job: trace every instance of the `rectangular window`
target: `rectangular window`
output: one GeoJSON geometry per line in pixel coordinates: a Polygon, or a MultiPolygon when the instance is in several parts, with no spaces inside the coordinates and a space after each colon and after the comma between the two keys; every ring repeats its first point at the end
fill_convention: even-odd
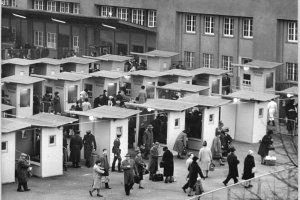
{"type": "Polygon", "coordinates": [[[60,12],[64,13],[65,11],[65,2],[60,2],[60,12]]]}
{"type": "Polygon", "coordinates": [[[297,42],[298,38],[297,40],[297,22],[289,22],[288,25],[288,42],[297,42]]]}
{"type": "Polygon", "coordinates": [[[101,9],[101,16],[104,17],[111,17],[113,12],[112,13],[113,9],[113,8],[109,6],[102,6],[101,9]]]}
{"type": "Polygon", "coordinates": [[[2,5],[7,6],[9,6],[9,0],[2,0],[2,5]]]}
{"type": "Polygon", "coordinates": [[[286,63],[287,75],[287,80],[290,81],[298,81],[298,64],[296,63],[286,63]]]}
{"type": "Polygon", "coordinates": [[[126,8],[117,8],[117,18],[121,19],[122,20],[128,21],[128,9],[126,8]]]}
{"type": "Polygon", "coordinates": [[[80,4],[76,3],[74,3],[73,6],[73,14],[79,14],[80,6],[80,4]]]}
{"type": "Polygon", "coordinates": [[[16,27],[11,27],[12,35],[12,41],[16,41],[16,27]]]}
{"type": "Polygon", "coordinates": [[[70,3],[65,2],[65,13],[70,13],[70,3]]]}
{"type": "Polygon", "coordinates": [[[47,4],[47,11],[56,12],[56,2],[54,1],[48,1],[47,4]]]}
{"type": "Polygon", "coordinates": [[[30,107],[30,89],[22,89],[20,92],[20,107],[30,107]]]}
{"type": "Polygon", "coordinates": [[[225,71],[226,70],[232,71],[232,67],[231,64],[233,61],[233,57],[231,56],[222,56],[222,67],[225,71]]]}
{"type": "Polygon", "coordinates": [[[54,48],[55,50],[56,46],[56,33],[49,33],[48,31],[47,36],[47,48],[54,48]]]}
{"type": "Polygon", "coordinates": [[[224,19],[224,36],[229,37],[233,37],[234,35],[234,19],[232,18],[227,17],[225,18],[224,19]]]}
{"type": "Polygon", "coordinates": [[[79,36],[73,36],[73,48],[75,52],[79,52],[79,36]]]}
{"type": "Polygon", "coordinates": [[[154,10],[149,10],[148,13],[148,27],[156,27],[156,11],[154,10]]]}
{"type": "Polygon", "coordinates": [[[7,152],[8,150],[8,141],[2,141],[2,152],[7,152]]]}
{"type": "Polygon", "coordinates": [[[37,10],[43,10],[43,5],[44,7],[43,0],[35,0],[34,3],[34,9],[37,10]]]}
{"type": "Polygon", "coordinates": [[[176,118],[175,121],[174,125],[176,129],[177,128],[180,128],[180,118],[176,118]]]}
{"type": "Polygon", "coordinates": [[[34,46],[38,46],[42,47],[43,45],[43,32],[39,31],[35,31],[34,34],[34,46]]]}
{"type": "Polygon", "coordinates": [[[194,67],[194,54],[196,53],[192,52],[185,51],[184,54],[184,58],[185,66],[189,69],[193,69],[194,67]]]}
{"type": "Polygon", "coordinates": [[[189,33],[196,33],[196,15],[186,15],[186,32],[189,33]]]}
{"type": "Polygon", "coordinates": [[[68,103],[76,103],[78,94],[78,85],[72,85],[68,87],[68,97],[67,95],[68,99],[68,103]]]}
{"type": "Polygon", "coordinates": [[[122,136],[123,131],[123,127],[121,125],[120,127],[116,127],[116,133],[117,135],[121,135],[122,136]]]}
{"type": "Polygon", "coordinates": [[[16,0],[11,0],[11,6],[13,7],[17,7],[16,0]]]}
{"type": "Polygon", "coordinates": [[[204,53],[203,56],[203,66],[207,68],[212,68],[214,66],[213,61],[214,63],[213,54],[208,54],[204,53]]]}
{"type": "Polygon", "coordinates": [[[27,134],[25,130],[22,130],[21,133],[21,138],[23,139],[27,139],[27,134]]]}
{"type": "Polygon", "coordinates": [[[56,135],[50,135],[49,138],[49,146],[55,146],[56,144],[56,135]]]}
{"type": "Polygon", "coordinates": [[[259,108],[258,117],[259,118],[263,118],[263,113],[264,109],[263,108],[259,108]]]}
{"type": "Polygon", "coordinates": [[[140,25],[144,25],[144,21],[145,11],[140,9],[133,9],[132,12],[132,23],[138,24],[140,25]]]}
{"type": "Polygon", "coordinates": [[[253,38],[253,19],[244,19],[243,22],[243,37],[246,38],[253,38]]]}
{"type": "Polygon", "coordinates": [[[273,88],[274,86],[274,72],[269,72],[271,73],[267,73],[266,76],[266,88],[273,88]]]}
{"type": "Polygon", "coordinates": [[[213,124],[214,122],[214,114],[210,114],[209,117],[209,124],[213,124]]]}
{"type": "Polygon", "coordinates": [[[243,85],[247,85],[250,86],[251,84],[251,75],[249,74],[243,74],[243,85]]]}
{"type": "Polygon", "coordinates": [[[205,22],[204,29],[204,33],[210,35],[214,35],[215,18],[216,17],[210,16],[205,16],[205,22]]]}

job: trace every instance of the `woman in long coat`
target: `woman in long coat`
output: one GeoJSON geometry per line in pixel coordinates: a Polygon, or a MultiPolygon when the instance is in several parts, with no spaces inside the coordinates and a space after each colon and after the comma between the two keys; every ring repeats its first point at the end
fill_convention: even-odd
{"type": "Polygon", "coordinates": [[[53,104],[54,114],[61,113],[61,106],[60,101],[59,92],[55,92],[55,95],[53,99],[53,104]]]}
{"type": "MultiPolygon", "coordinates": [[[[254,178],[253,168],[255,167],[255,163],[253,155],[253,151],[251,150],[249,150],[247,155],[244,161],[244,169],[242,178],[243,180],[247,180],[253,178],[254,178]]],[[[252,187],[251,183],[249,180],[247,184],[245,187],[247,188],[252,187]]]]}
{"type": "Polygon", "coordinates": [[[258,153],[261,157],[261,164],[265,164],[265,158],[269,153],[269,146],[273,144],[273,140],[271,134],[272,136],[273,132],[272,130],[268,130],[267,134],[263,137],[259,147],[258,153]]]}
{"type": "Polygon", "coordinates": [[[73,136],[72,137],[70,141],[70,152],[71,150],[70,157],[71,162],[72,160],[73,166],[74,167],[78,168],[80,167],[79,162],[80,164],[80,152],[82,148],[83,144],[82,139],[79,135],[80,131],[76,131],[75,135],[73,136]]]}
{"type": "Polygon", "coordinates": [[[184,130],[177,136],[173,149],[174,151],[178,152],[178,156],[176,157],[180,158],[183,158],[182,155],[183,152],[186,147],[187,137],[186,130],[184,130]]]}
{"type": "Polygon", "coordinates": [[[152,180],[154,174],[155,174],[158,169],[158,158],[159,154],[158,150],[159,144],[157,141],[152,148],[150,150],[150,157],[149,162],[148,169],[150,173],[149,176],[149,180],[152,180]]]}
{"type": "Polygon", "coordinates": [[[135,164],[134,160],[130,159],[130,155],[128,152],[125,157],[127,158],[123,161],[122,162],[121,166],[124,171],[124,184],[126,195],[129,195],[133,185],[134,185],[134,174],[138,174],[137,173],[135,170],[135,164]]]}
{"type": "Polygon", "coordinates": [[[97,195],[98,197],[102,197],[101,193],[100,195],[100,191],[102,175],[105,173],[104,168],[101,167],[101,161],[99,160],[98,159],[95,163],[95,164],[93,168],[93,183],[92,188],[93,189],[89,190],[90,196],[93,196],[93,191],[97,190],[97,195]]]}
{"type": "Polygon", "coordinates": [[[135,167],[139,177],[139,189],[144,189],[144,187],[142,187],[141,182],[143,180],[143,176],[144,170],[146,166],[145,162],[142,160],[141,151],[139,150],[138,149],[137,154],[134,161],[135,163],[135,167]]]}
{"type": "Polygon", "coordinates": [[[168,147],[164,147],[163,149],[164,153],[162,159],[163,167],[164,169],[163,174],[166,178],[165,179],[165,183],[172,182],[172,178],[174,174],[174,161],[172,152],[169,149],[168,151],[168,147]]]}
{"type": "Polygon", "coordinates": [[[222,161],[222,150],[221,146],[220,133],[218,132],[216,132],[216,135],[213,140],[211,148],[212,156],[213,159],[215,160],[219,160],[219,162],[221,166],[225,164],[222,161]]]}
{"type": "Polygon", "coordinates": [[[212,155],[211,150],[207,147],[207,143],[205,140],[203,143],[203,147],[200,149],[199,154],[199,160],[200,166],[203,171],[204,173],[205,171],[205,175],[206,179],[208,177],[209,167],[212,160],[212,155]]]}
{"type": "Polygon", "coordinates": [[[190,165],[189,170],[189,176],[188,174],[189,182],[189,191],[188,196],[192,196],[192,191],[197,181],[198,175],[199,174],[201,178],[205,179],[205,177],[204,177],[201,169],[197,162],[198,158],[195,156],[194,158],[193,156],[193,161],[190,165]]]}
{"type": "Polygon", "coordinates": [[[20,158],[17,163],[17,173],[18,183],[18,187],[17,191],[19,192],[23,192],[22,188],[21,188],[23,185],[24,191],[29,191],[27,184],[28,178],[28,169],[30,166],[29,162],[26,159],[27,154],[21,153],[20,158]]]}

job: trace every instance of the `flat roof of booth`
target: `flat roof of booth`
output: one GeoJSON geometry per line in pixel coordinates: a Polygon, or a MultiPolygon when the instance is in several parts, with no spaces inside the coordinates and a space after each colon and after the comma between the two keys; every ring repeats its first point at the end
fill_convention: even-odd
{"type": "Polygon", "coordinates": [[[31,124],[29,123],[24,122],[20,122],[18,119],[14,118],[1,118],[1,132],[3,133],[7,133],[12,132],[26,128],[31,127],[31,124]]]}
{"type": "Polygon", "coordinates": [[[16,108],[14,106],[3,104],[1,104],[1,112],[2,112],[16,108]]]}
{"type": "Polygon", "coordinates": [[[165,75],[176,76],[182,76],[187,77],[191,77],[194,75],[191,72],[191,71],[180,69],[173,69],[169,70],[161,72],[161,76],[167,76],[165,75]]]}
{"type": "Polygon", "coordinates": [[[299,93],[298,88],[297,86],[294,86],[280,91],[276,91],[276,93],[285,94],[298,95],[298,91],[299,93]]]}
{"type": "Polygon", "coordinates": [[[131,54],[136,55],[142,56],[155,57],[162,57],[166,58],[175,56],[179,54],[180,53],[167,51],[158,50],[154,50],[149,52],[144,53],[130,52],[131,54]]]}
{"type": "Polygon", "coordinates": [[[32,84],[38,82],[46,80],[42,78],[33,77],[24,75],[11,75],[13,76],[9,76],[1,79],[1,82],[8,83],[12,83],[23,84],[27,85],[28,84],[32,84]]]}
{"type": "Polygon", "coordinates": [[[142,76],[154,78],[157,77],[162,76],[161,73],[162,72],[150,70],[138,70],[136,71],[127,73],[130,75],[138,76],[142,76]]]}
{"type": "Polygon", "coordinates": [[[163,86],[158,86],[157,88],[172,90],[179,91],[196,92],[198,92],[209,89],[209,87],[207,86],[194,85],[190,84],[180,83],[170,83],[172,84],[168,84],[163,86]]]}
{"type": "Polygon", "coordinates": [[[266,93],[257,92],[242,90],[235,92],[228,95],[224,95],[224,97],[235,98],[236,98],[248,101],[262,101],[260,102],[270,101],[270,100],[278,97],[280,95],[277,95],[266,93]]]}
{"type": "Polygon", "coordinates": [[[66,63],[66,61],[61,59],[47,58],[40,58],[35,60],[40,62],[38,63],[44,63],[52,65],[60,65],[66,63]]]}
{"type": "Polygon", "coordinates": [[[194,94],[193,94],[179,99],[177,100],[187,102],[193,103],[197,103],[199,107],[200,106],[214,107],[218,107],[227,104],[231,102],[231,100],[222,99],[221,97],[215,96],[209,96],[194,94]]]}
{"type": "Polygon", "coordinates": [[[15,58],[10,58],[12,59],[2,60],[1,63],[2,65],[7,64],[13,64],[17,65],[26,66],[38,63],[41,61],[37,60],[31,60],[27,59],[15,58]]]}
{"type": "Polygon", "coordinates": [[[92,75],[88,74],[73,72],[62,72],[60,73],[59,73],[51,75],[45,75],[31,74],[31,76],[38,77],[46,79],[57,80],[74,81],[82,80],[83,79],[90,78],[91,76],[92,75]]]}
{"type": "Polygon", "coordinates": [[[88,64],[93,63],[98,61],[95,59],[80,57],[68,57],[61,60],[65,63],[69,63],[84,64],[88,64]]]}
{"type": "Polygon", "coordinates": [[[190,73],[192,73],[194,75],[203,74],[216,75],[216,76],[225,74],[230,72],[230,71],[217,68],[209,68],[201,67],[203,68],[198,68],[190,71],[190,73]]]}
{"type": "Polygon", "coordinates": [[[117,79],[125,76],[129,74],[128,73],[120,71],[112,71],[103,70],[99,71],[92,73],[88,74],[93,77],[102,77],[114,79],[117,79]]]}
{"type": "Polygon", "coordinates": [[[253,68],[260,69],[270,69],[275,68],[279,66],[283,65],[283,63],[273,62],[266,61],[260,60],[254,60],[245,64],[237,64],[233,63],[230,65],[235,66],[237,66],[253,68]]]}
{"type": "Polygon", "coordinates": [[[128,56],[124,56],[109,54],[107,54],[105,55],[100,56],[96,57],[92,57],[95,59],[103,61],[111,61],[122,62],[127,61],[133,58],[128,56]]]}

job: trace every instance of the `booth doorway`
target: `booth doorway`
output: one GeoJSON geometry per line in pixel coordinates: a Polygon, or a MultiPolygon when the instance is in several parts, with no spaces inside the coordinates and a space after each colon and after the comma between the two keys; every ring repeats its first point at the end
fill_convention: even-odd
{"type": "Polygon", "coordinates": [[[203,133],[202,135],[203,117],[203,111],[204,109],[200,107],[196,107],[186,110],[186,119],[185,117],[186,123],[186,129],[188,133],[188,138],[193,138],[201,140],[203,133]]]}
{"type": "Polygon", "coordinates": [[[115,96],[117,92],[117,83],[108,83],[108,87],[107,92],[108,92],[108,96],[115,96]]]}

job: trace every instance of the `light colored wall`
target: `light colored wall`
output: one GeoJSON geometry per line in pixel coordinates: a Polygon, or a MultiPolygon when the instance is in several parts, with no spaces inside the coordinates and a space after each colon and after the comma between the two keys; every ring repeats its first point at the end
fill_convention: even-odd
{"type": "Polygon", "coordinates": [[[100,68],[101,70],[105,70],[109,71],[112,70],[112,62],[110,61],[99,61],[100,63],[100,68]]]}
{"type": "Polygon", "coordinates": [[[160,57],[159,60],[160,67],[160,71],[165,71],[170,69],[171,67],[171,57],[166,58],[164,57],[160,57]]]}
{"type": "MultiPolygon", "coordinates": [[[[120,145],[122,161],[123,160],[125,159],[125,156],[128,152],[128,118],[124,118],[126,119],[111,120],[110,142],[110,147],[109,149],[110,153],[113,146],[113,142],[116,137],[116,131],[117,127],[122,127],[122,136],[120,137],[120,141],[121,145],[120,145]]],[[[109,154],[111,155],[109,156],[111,163],[113,159],[113,154],[109,154]]]]}
{"type": "Polygon", "coordinates": [[[234,139],[235,139],[235,135],[236,129],[235,131],[236,126],[237,116],[237,104],[228,104],[221,106],[221,116],[220,118],[223,123],[224,123],[224,127],[228,127],[229,129],[229,135],[234,139]]]}
{"type": "Polygon", "coordinates": [[[209,76],[209,87],[210,87],[209,91],[209,95],[211,94],[212,90],[213,81],[217,81],[219,78],[219,94],[222,94],[222,86],[221,88],[222,84],[221,86],[222,82],[222,76],[207,75],[209,76]]]}
{"type": "Polygon", "coordinates": [[[202,127],[202,141],[206,140],[207,142],[207,146],[210,147],[212,143],[212,141],[215,136],[215,129],[217,128],[219,119],[219,109],[217,106],[216,108],[210,107],[209,109],[205,108],[203,113],[203,117],[202,122],[203,120],[202,127]],[[214,116],[213,122],[209,122],[209,115],[211,114],[215,115],[214,116]]]}
{"type": "Polygon", "coordinates": [[[145,58],[146,57],[142,58],[147,60],[147,68],[148,70],[161,71],[160,69],[160,65],[158,57],[149,57],[145,58]]]}
{"type": "Polygon", "coordinates": [[[85,73],[89,73],[89,64],[76,64],[76,72],[85,73]]]}
{"type": "Polygon", "coordinates": [[[185,113],[184,111],[182,112],[169,112],[168,114],[167,131],[167,145],[170,150],[172,150],[174,146],[177,137],[185,128],[185,113]],[[180,125],[179,127],[175,127],[175,119],[176,119],[179,118],[180,120],[180,125]]]}
{"type": "Polygon", "coordinates": [[[55,74],[61,73],[60,72],[60,65],[55,65],[47,64],[46,67],[46,75],[51,75],[52,73],[53,70],[55,74]]]}
{"type": "Polygon", "coordinates": [[[32,84],[26,85],[17,84],[16,107],[16,115],[20,117],[28,117],[33,115],[33,86],[32,84]],[[20,107],[20,91],[24,89],[30,89],[30,106],[28,107],[20,107]]]}
{"type": "MultiPolygon", "coordinates": [[[[96,133],[94,129],[94,123],[96,122],[91,122],[93,121],[89,120],[89,117],[85,116],[79,116],[79,125],[80,135],[82,138],[83,140],[84,134],[85,136],[87,130],[91,130],[92,134],[96,135],[95,136],[97,146],[98,144],[99,134],[96,133]]],[[[84,146],[81,151],[81,159],[84,159],[84,146]]],[[[97,153],[100,153],[100,150],[98,146],[97,149],[97,153]]],[[[103,130],[103,127],[100,127],[102,128],[98,130],[103,130]]],[[[101,136],[100,137],[101,139],[101,136]]]]}
{"type": "Polygon", "coordinates": [[[12,133],[8,133],[2,134],[1,142],[3,142],[7,141],[8,148],[6,149],[9,149],[5,152],[2,151],[1,156],[2,157],[1,160],[1,183],[8,183],[15,182],[15,164],[16,156],[15,158],[16,143],[15,132],[10,132],[12,133]]]}
{"type": "Polygon", "coordinates": [[[24,76],[29,76],[29,65],[27,66],[15,65],[15,75],[21,75],[21,72],[24,72],[24,76]]]}
{"type": "Polygon", "coordinates": [[[112,62],[112,70],[119,71],[124,71],[124,66],[126,62],[112,62]]]}
{"type": "Polygon", "coordinates": [[[80,96],[79,94],[82,90],[82,85],[81,81],[65,81],[64,94],[65,98],[64,99],[65,103],[64,101],[64,107],[62,107],[62,109],[67,110],[69,110],[70,109],[72,105],[76,105],[76,101],[75,103],[68,103],[68,87],[73,85],[77,85],[78,86],[77,93],[77,98],[78,100],[80,96]]]}
{"type": "Polygon", "coordinates": [[[267,108],[268,102],[261,102],[259,103],[255,103],[254,108],[254,113],[253,126],[253,130],[252,143],[256,143],[259,142],[266,133],[267,127],[267,119],[268,113],[267,108]],[[258,114],[259,114],[259,109],[262,108],[263,108],[263,116],[261,119],[258,114]]]}
{"type": "Polygon", "coordinates": [[[254,122],[253,123],[254,115],[254,104],[250,102],[246,102],[244,103],[239,103],[238,105],[237,112],[236,129],[235,140],[245,142],[251,143],[252,141],[253,128],[254,122]]]}

